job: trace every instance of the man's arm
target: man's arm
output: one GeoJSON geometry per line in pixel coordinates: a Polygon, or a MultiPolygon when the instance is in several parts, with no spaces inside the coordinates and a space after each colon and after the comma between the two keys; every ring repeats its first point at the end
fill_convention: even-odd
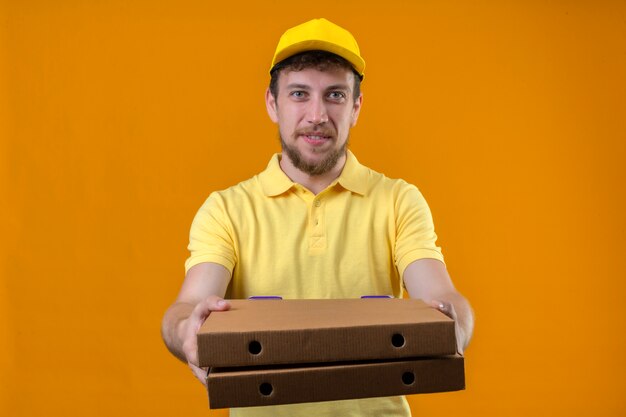
{"type": "Polygon", "coordinates": [[[444,264],[436,259],[421,259],[411,263],[405,270],[403,277],[404,283],[410,297],[423,300],[455,320],[457,341],[459,352],[463,353],[472,336],[474,324],[474,317],[472,309],[469,303],[455,288],[444,264]]]}
{"type": "Polygon", "coordinates": [[[176,301],[170,306],[164,315],[162,322],[162,337],[170,352],[182,361],[188,364],[198,379],[205,385],[206,372],[198,367],[197,346],[196,333],[211,311],[221,311],[229,309],[230,305],[223,299],[230,280],[230,274],[228,270],[219,264],[211,263],[202,263],[194,266],[188,271],[176,301]]]}

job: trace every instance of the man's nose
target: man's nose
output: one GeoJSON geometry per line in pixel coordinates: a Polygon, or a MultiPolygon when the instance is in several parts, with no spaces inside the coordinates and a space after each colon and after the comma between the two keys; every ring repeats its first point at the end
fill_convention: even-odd
{"type": "Polygon", "coordinates": [[[308,115],[308,119],[309,123],[316,125],[322,124],[328,122],[328,116],[326,106],[322,98],[314,98],[309,101],[308,115]]]}

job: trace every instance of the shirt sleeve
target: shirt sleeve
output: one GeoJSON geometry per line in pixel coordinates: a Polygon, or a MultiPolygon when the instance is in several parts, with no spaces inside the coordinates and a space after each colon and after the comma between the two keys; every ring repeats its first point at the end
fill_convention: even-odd
{"type": "Polygon", "coordinates": [[[190,252],[190,256],[185,263],[185,268],[186,272],[192,267],[200,263],[207,262],[217,263],[223,266],[231,272],[231,275],[236,262],[236,255],[235,251],[231,224],[222,197],[217,193],[212,193],[198,211],[192,223],[188,248],[190,252]]]}
{"type": "Polygon", "coordinates": [[[395,208],[396,222],[395,263],[401,278],[408,265],[417,260],[426,258],[435,259],[445,262],[440,248],[436,244],[437,238],[430,209],[422,194],[415,186],[402,182],[396,194],[396,204],[395,208]]]}

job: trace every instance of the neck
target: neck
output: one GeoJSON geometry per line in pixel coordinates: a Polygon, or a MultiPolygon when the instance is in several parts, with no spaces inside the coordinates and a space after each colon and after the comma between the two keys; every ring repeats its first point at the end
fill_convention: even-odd
{"type": "Polygon", "coordinates": [[[346,159],[346,153],[338,160],[336,165],[331,170],[319,175],[310,175],[302,171],[295,167],[287,155],[283,151],[280,161],[280,166],[283,171],[292,181],[301,185],[316,195],[325,189],[334,181],[339,177],[345,165],[346,159]]]}

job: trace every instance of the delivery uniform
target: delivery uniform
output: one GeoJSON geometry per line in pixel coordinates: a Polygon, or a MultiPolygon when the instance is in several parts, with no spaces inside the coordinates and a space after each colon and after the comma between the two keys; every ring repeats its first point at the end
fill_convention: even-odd
{"type": "MultiPolygon", "coordinates": [[[[349,150],[342,174],[323,191],[316,195],[288,178],[280,168],[280,155],[274,155],[265,171],[226,190],[212,193],[198,212],[191,227],[189,249],[191,253],[185,264],[186,270],[200,263],[210,262],[222,265],[232,273],[226,298],[238,299],[252,296],[277,295],[286,299],[357,298],[363,295],[390,295],[401,298],[403,290],[402,276],[407,266],[415,260],[429,258],[443,261],[441,250],[436,245],[436,235],[428,205],[417,188],[402,180],[391,179],[360,164],[349,150]]],[[[410,416],[410,410],[404,396],[367,399],[232,409],[231,416],[410,416]]]]}

